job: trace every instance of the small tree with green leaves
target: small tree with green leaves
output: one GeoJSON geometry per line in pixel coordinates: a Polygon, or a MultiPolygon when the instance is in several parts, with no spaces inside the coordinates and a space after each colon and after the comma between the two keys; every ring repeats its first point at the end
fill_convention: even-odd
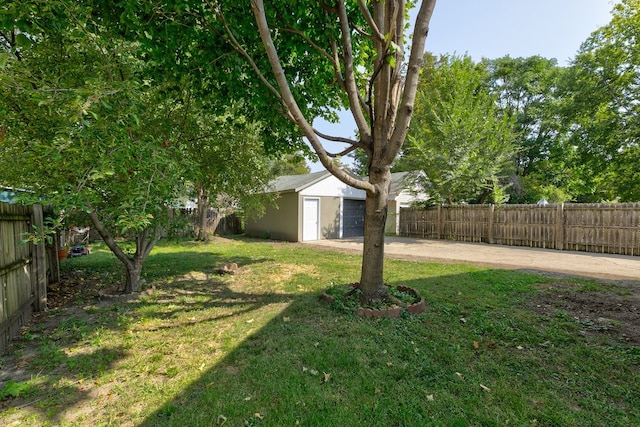
{"type": "Polygon", "coordinates": [[[418,88],[414,116],[398,167],[400,169],[420,172],[413,175],[413,182],[428,195],[431,203],[485,202],[493,195],[500,196],[493,202],[504,202],[504,192],[500,190],[500,178],[504,176],[515,151],[512,130],[512,121],[508,115],[501,114],[496,97],[489,92],[487,71],[483,65],[474,63],[469,57],[444,56],[437,58],[427,54],[422,79],[418,88]]]}

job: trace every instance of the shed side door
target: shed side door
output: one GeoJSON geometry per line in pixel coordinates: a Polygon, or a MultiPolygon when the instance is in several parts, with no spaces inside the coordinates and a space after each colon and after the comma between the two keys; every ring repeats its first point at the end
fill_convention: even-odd
{"type": "Polygon", "coordinates": [[[303,198],[303,222],[302,241],[313,241],[319,239],[319,206],[320,200],[316,198],[303,198]]]}

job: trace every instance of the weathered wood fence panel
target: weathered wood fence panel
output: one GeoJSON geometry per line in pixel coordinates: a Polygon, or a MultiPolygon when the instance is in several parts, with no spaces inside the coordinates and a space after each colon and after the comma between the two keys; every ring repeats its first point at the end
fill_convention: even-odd
{"type": "Polygon", "coordinates": [[[482,242],[506,245],[559,249],[630,255],[640,255],[640,203],[633,204],[573,204],[551,205],[486,205],[436,206],[428,209],[402,208],[400,214],[400,235],[431,239],[443,239],[474,242],[482,242]]]}
{"type": "Polygon", "coordinates": [[[622,254],[629,255],[640,255],[640,204],[610,204],[604,205],[578,204],[565,205],[564,242],[566,249],[594,252],[622,254]]]}
{"type": "Polygon", "coordinates": [[[493,235],[489,242],[502,245],[525,246],[543,248],[556,248],[557,241],[556,234],[557,209],[550,205],[503,205],[493,208],[493,235]]]}
{"type": "Polygon", "coordinates": [[[36,245],[21,242],[24,237],[25,233],[32,231],[32,224],[43,226],[43,214],[42,207],[38,205],[26,206],[0,203],[0,353],[3,352],[11,337],[16,335],[19,331],[21,326],[25,325],[31,318],[32,312],[46,309],[46,292],[48,265],[46,249],[44,245],[36,245]]]}

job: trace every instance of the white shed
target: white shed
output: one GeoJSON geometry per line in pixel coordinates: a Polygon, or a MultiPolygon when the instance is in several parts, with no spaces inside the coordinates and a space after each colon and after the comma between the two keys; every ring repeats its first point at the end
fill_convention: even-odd
{"type": "MultiPolygon", "coordinates": [[[[248,218],[245,227],[246,235],[291,241],[307,241],[363,236],[365,205],[365,192],[345,184],[327,171],[322,171],[304,175],[281,176],[272,182],[271,187],[275,193],[279,193],[276,207],[269,207],[261,218],[248,218]]],[[[397,220],[400,208],[407,206],[413,201],[421,199],[411,193],[403,184],[407,172],[392,174],[392,183],[389,198],[389,211],[386,230],[390,233],[397,233],[398,227],[397,220]]]]}

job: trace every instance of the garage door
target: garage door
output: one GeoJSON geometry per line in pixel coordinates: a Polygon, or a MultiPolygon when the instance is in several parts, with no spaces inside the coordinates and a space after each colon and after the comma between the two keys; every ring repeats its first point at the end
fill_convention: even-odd
{"type": "Polygon", "coordinates": [[[345,199],[343,202],[343,231],[342,235],[344,238],[351,237],[363,236],[364,232],[365,200],[353,200],[345,199]]]}
{"type": "Polygon", "coordinates": [[[303,232],[302,241],[311,241],[318,240],[319,230],[319,207],[320,199],[311,199],[305,198],[303,201],[303,227],[302,234],[303,232]]]}

